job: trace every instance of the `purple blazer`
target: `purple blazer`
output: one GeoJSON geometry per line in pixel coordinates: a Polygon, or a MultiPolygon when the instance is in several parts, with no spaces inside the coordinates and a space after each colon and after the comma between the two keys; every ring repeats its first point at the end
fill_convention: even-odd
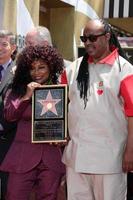
{"type": "Polygon", "coordinates": [[[22,102],[17,98],[16,98],[11,95],[9,95],[5,106],[4,112],[6,120],[11,121],[16,121],[17,119],[17,129],[16,136],[5,158],[0,167],[0,170],[10,172],[23,173],[27,172],[36,166],[42,160],[46,166],[59,173],[65,173],[65,167],[63,163],[61,161],[62,153],[60,147],[55,146],[47,144],[36,144],[31,143],[31,112],[32,106],[29,100],[24,101],[22,102]]]}

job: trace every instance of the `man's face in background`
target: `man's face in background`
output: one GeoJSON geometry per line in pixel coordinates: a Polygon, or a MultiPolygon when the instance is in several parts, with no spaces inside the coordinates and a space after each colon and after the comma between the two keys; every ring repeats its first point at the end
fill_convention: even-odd
{"type": "Polygon", "coordinates": [[[16,45],[11,44],[10,41],[10,36],[6,36],[4,37],[0,37],[0,64],[3,64],[9,61],[13,52],[15,51],[16,47],[16,45]]]}
{"type": "Polygon", "coordinates": [[[43,39],[39,37],[36,31],[32,31],[34,32],[30,32],[26,35],[25,42],[25,46],[29,46],[42,45],[49,45],[49,43],[46,39],[45,41],[45,38],[43,39]]]}

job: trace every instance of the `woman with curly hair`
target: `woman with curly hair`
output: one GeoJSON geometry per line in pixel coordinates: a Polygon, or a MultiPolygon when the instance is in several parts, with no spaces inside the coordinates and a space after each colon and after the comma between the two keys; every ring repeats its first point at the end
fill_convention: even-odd
{"type": "Polygon", "coordinates": [[[31,99],[33,92],[35,88],[40,87],[45,84],[58,84],[58,76],[62,73],[63,69],[63,60],[59,53],[53,47],[47,46],[29,46],[24,49],[19,55],[17,59],[17,67],[13,81],[12,88],[6,100],[5,107],[5,116],[6,120],[11,121],[17,121],[17,131],[16,136],[11,147],[4,160],[0,168],[1,170],[9,172],[9,176],[8,183],[6,199],[9,200],[28,200],[33,187],[35,186],[36,192],[36,200],[57,200],[57,192],[60,182],[62,176],[65,172],[65,168],[61,161],[61,157],[62,155],[60,147],[55,145],[40,143],[36,144],[31,142],[31,122],[32,110],[31,99]]]}

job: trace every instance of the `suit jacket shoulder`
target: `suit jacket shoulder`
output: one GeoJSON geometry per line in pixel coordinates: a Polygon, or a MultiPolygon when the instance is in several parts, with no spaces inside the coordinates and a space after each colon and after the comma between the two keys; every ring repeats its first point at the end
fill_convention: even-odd
{"type": "Polygon", "coordinates": [[[0,85],[0,97],[3,93],[3,90],[4,92],[7,87],[8,89],[8,87],[12,81],[15,71],[15,69],[16,67],[14,62],[12,61],[8,67],[5,74],[2,79],[0,85]]]}

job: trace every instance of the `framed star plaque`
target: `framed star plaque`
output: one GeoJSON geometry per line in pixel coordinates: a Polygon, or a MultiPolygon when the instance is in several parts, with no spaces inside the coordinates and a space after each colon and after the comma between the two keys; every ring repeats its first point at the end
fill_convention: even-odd
{"type": "Polygon", "coordinates": [[[42,143],[65,142],[67,137],[67,85],[45,85],[40,88],[36,88],[33,95],[32,100],[32,142],[35,143],[42,143]]]}

